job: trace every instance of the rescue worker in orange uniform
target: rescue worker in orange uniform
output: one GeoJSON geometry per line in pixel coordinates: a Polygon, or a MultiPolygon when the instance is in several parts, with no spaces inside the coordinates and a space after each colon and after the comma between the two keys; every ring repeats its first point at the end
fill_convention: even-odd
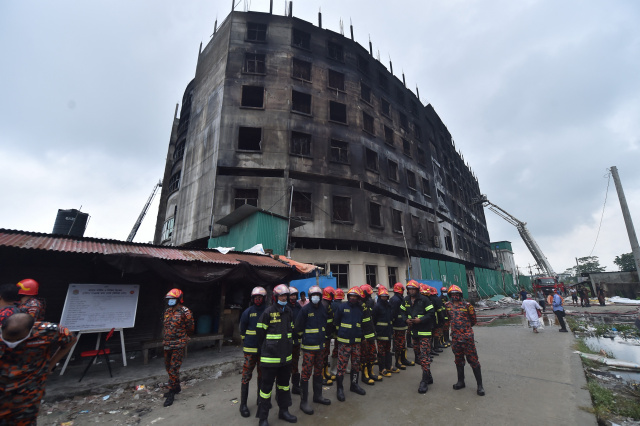
{"type": "MultiPolygon", "coordinates": [[[[292,394],[301,395],[300,382],[299,361],[300,357],[300,342],[298,336],[294,333],[293,338],[291,372],[292,394]]],[[[297,288],[290,286],[289,289],[289,306],[292,312],[293,322],[294,325],[298,315],[302,308],[302,307],[298,302],[299,293],[297,288]]]]}
{"type": "Polygon", "coordinates": [[[442,343],[445,348],[451,347],[450,336],[450,310],[446,304],[449,300],[447,294],[447,290],[446,286],[441,288],[441,293],[440,297],[444,307],[446,308],[444,312],[445,316],[443,330],[443,341],[442,343]]]}
{"type": "Polygon", "coordinates": [[[297,417],[289,413],[288,409],[292,404],[290,385],[293,339],[293,319],[291,310],[289,306],[289,287],[285,284],[279,284],[273,290],[275,302],[264,311],[259,320],[257,327],[257,334],[260,347],[260,362],[262,370],[262,379],[260,385],[260,399],[258,410],[259,426],[268,426],[268,415],[272,406],[271,401],[272,390],[275,382],[276,386],[276,401],[279,408],[278,418],[291,423],[297,422],[297,417]]]}
{"type": "Polygon", "coordinates": [[[436,323],[433,330],[431,354],[434,355],[438,355],[443,352],[440,342],[443,334],[443,330],[445,314],[445,308],[440,298],[438,297],[436,288],[428,286],[428,292],[427,296],[433,304],[435,312],[436,323]]]}
{"type": "MultiPolygon", "coordinates": [[[[337,370],[338,348],[337,341],[334,341],[333,349],[331,353],[330,372],[331,377],[335,377],[337,374],[337,370]]],[[[344,291],[340,288],[336,288],[334,295],[334,299],[331,304],[331,308],[334,313],[340,304],[344,303],[344,291]]]]}
{"type": "Polygon", "coordinates": [[[371,317],[366,315],[362,305],[364,294],[360,287],[356,286],[350,289],[347,293],[347,303],[343,303],[334,314],[334,321],[337,332],[338,352],[337,399],[342,402],[346,401],[343,386],[344,376],[349,360],[351,360],[350,383],[350,391],[364,396],[367,392],[359,386],[358,380],[360,365],[360,355],[361,343],[363,339],[373,340],[375,337],[375,333],[372,328],[372,324],[371,317]]]}
{"type": "Polygon", "coordinates": [[[4,321],[1,328],[0,341],[0,424],[13,426],[36,425],[40,404],[45,391],[45,383],[48,375],[56,364],[70,351],[77,339],[67,329],[50,322],[36,322],[33,317],[26,313],[15,313],[4,321]]]}
{"type": "Polygon", "coordinates": [[[393,348],[396,360],[394,368],[398,370],[406,370],[406,366],[413,366],[416,364],[406,359],[406,336],[408,327],[406,321],[406,310],[404,304],[404,286],[398,282],[393,287],[394,294],[389,303],[391,304],[392,310],[394,337],[393,348]]]}
{"type": "MultiPolygon", "coordinates": [[[[373,366],[377,359],[375,344],[375,340],[371,340],[363,339],[361,343],[360,364],[362,375],[362,382],[368,385],[374,385],[376,381],[382,381],[382,376],[378,375],[373,372],[373,366]]],[[[363,292],[364,298],[362,302],[362,307],[364,311],[365,318],[362,322],[369,321],[368,318],[372,318],[373,308],[375,304],[372,298],[373,290],[369,284],[360,285],[360,288],[363,292]]]]}
{"type": "Polygon", "coordinates": [[[372,317],[375,328],[378,353],[378,360],[379,374],[384,377],[390,377],[394,373],[399,373],[399,369],[392,369],[391,340],[393,338],[392,313],[393,309],[389,302],[389,293],[385,286],[378,284],[378,299],[372,312],[372,317]]]}
{"type": "Polygon", "coordinates": [[[419,393],[427,393],[429,384],[433,382],[432,376],[430,370],[431,359],[429,356],[433,326],[435,322],[435,314],[433,305],[429,299],[421,294],[419,284],[413,280],[407,282],[407,289],[408,295],[405,299],[405,307],[407,314],[407,324],[411,324],[411,330],[413,341],[413,345],[416,361],[422,366],[422,376],[418,390],[419,393]]]}
{"type": "Polygon", "coordinates": [[[262,374],[259,362],[259,350],[257,334],[257,325],[260,317],[266,308],[265,298],[267,293],[263,287],[257,286],[251,291],[251,306],[244,311],[240,319],[240,332],[243,342],[244,362],[242,371],[241,388],[241,398],[239,410],[243,417],[250,417],[250,412],[247,406],[249,390],[249,384],[252,377],[253,370],[257,365],[258,383],[258,397],[259,395],[259,387],[262,374]]]}
{"type": "Polygon", "coordinates": [[[173,404],[175,395],[181,392],[179,372],[183,361],[189,336],[193,334],[194,330],[194,320],[191,311],[183,305],[184,302],[183,293],[180,289],[174,288],[167,293],[165,297],[167,307],[164,312],[163,331],[163,342],[165,367],[169,376],[168,388],[168,392],[164,394],[165,399],[164,406],[166,407],[173,404]]]}
{"type": "Polygon", "coordinates": [[[20,302],[21,302],[19,307],[26,310],[29,314],[33,316],[36,321],[44,321],[46,306],[46,302],[42,299],[36,297],[39,291],[39,283],[32,279],[23,279],[15,285],[19,288],[18,294],[22,296],[20,302]]]}
{"type": "Polygon", "coordinates": [[[472,328],[477,322],[475,310],[473,306],[463,299],[463,295],[461,289],[455,285],[451,285],[448,290],[448,294],[451,299],[447,304],[450,310],[451,317],[451,335],[453,343],[452,348],[455,358],[458,380],[453,386],[456,391],[465,387],[464,376],[465,357],[471,366],[477,383],[477,394],[484,397],[485,393],[483,388],[481,370],[474,339],[474,333],[472,328]]]}
{"type": "Polygon", "coordinates": [[[323,356],[324,363],[323,374],[323,385],[331,386],[336,377],[331,374],[329,364],[329,355],[331,351],[331,341],[335,336],[335,328],[333,322],[333,313],[332,304],[334,300],[335,290],[332,286],[328,286],[323,289],[322,301],[321,302],[330,315],[327,321],[325,345],[323,356]]]}
{"type": "Polygon", "coordinates": [[[18,289],[15,285],[11,284],[4,284],[0,286],[0,327],[4,320],[15,313],[22,312],[26,312],[26,310],[19,308],[20,298],[18,293],[18,289]]]}
{"type": "Polygon", "coordinates": [[[320,286],[312,286],[309,290],[309,296],[310,302],[302,308],[295,322],[294,333],[300,337],[303,360],[301,378],[301,398],[300,409],[306,414],[311,415],[315,412],[308,402],[309,382],[313,372],[313,402],[329,406],[332,401],[322,396],[322,372],[324,368],[324,361],[322,355],[324,354],[325,332],[328,316],[328,312],[321,302],[322,292],[320,286]]]}

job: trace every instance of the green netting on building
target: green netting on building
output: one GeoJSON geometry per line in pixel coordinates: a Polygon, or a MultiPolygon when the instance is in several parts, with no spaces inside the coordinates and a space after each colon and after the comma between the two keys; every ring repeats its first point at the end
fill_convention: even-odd
{"type": "Polygon", "coordinates": [[[520,286],[525,288],[528,292],[532,292],[532,286],[531,277],[527,276],[522,276],[521,274],[518,278],[520,286]]]}
{"type": "Polygon", "coordinates": [[[498,294],[505,294],[503,287],[502,276],[499,271],[482,268],[474,268],[474,272],[476,280],[476,286],[479,298],[488,298],[498,294]]]}
{"type": "Polygon", "coordinates": [[[466,269],[464,265],[453,262],[440,261],[426,258],[420,258],[420,263],[422,278],[428,280],[437,280],[442,281],[445,286],[456,285],[460,287],[466,299],[468,296],[468,287],[467,282],[466,269]]]}

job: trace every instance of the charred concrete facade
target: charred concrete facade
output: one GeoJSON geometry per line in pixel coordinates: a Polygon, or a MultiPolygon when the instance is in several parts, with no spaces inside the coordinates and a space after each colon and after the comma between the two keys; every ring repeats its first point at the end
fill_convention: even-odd
{"type": "Polygon", "coordinates": [[[418,98],[365,48],[350,38],[294,17],[255,12],[232,12],[216,31],[211,41],[199,54],[195,78],[186,87],[179,118],[175,118],[169,148],[155,236],[155,244],[206,246],[208,240],[227,231],[215,222],[246,202],[284,216],[290,215],[307,223],[291,232],[292,257],[299,261],[319,264],[334,272],[341,286],[370,282],[387,284],[406,279],[408,265],[406,245],[411,257],[454,261],[469,268],[490,266],[492,259],[482,205],[473,205],[471,200],[481,195],[478,182],[456,149],[451,136],[431,105],[423,106],[418,98]]]}

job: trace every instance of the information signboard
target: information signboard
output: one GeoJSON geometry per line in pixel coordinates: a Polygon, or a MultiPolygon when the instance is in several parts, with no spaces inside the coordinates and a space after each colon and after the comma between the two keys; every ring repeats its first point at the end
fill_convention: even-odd
{"type": "Polygon", "coordinates": [[[140,285],[98,284],[70,284],[68,290],[60,324],[72,331],[103,330],[108,330],[112,328],[120,329],[134,327],[140,285]]]}

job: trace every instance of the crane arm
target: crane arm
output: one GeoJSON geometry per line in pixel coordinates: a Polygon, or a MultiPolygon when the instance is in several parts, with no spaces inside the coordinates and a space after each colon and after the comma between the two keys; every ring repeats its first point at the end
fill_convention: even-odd
{"type": "Polygon", "coordinates": [[[551,276],[555,276],[555,273],[548,260],[527,228],[526,223],[519,220],[515,217],[487,199],[487,195],[482,195],[481,199],[476,201],[489,209],[516,227],[521,237],[537,263],[541,270],[551,276]]]}
{"type": "Polygon", "coordinates": [[[156,193],[158,188],[162,187],[162,181],[159,181],[154,187],[151,194],[143,208],[129,235],[126,240],[128,242],[132,242],[141,224],[154,197],[156,193]]]}

